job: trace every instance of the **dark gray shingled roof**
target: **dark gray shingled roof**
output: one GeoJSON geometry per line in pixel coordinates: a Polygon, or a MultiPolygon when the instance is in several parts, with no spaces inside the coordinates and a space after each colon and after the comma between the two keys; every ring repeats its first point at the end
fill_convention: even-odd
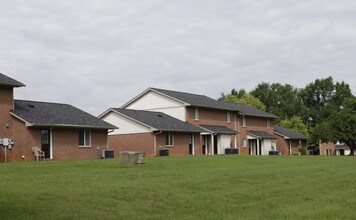
{"type": "Polygon", "coordinates": [[[68,104],[52,103],[32,101],[20,100],[14,100],[15,104],[14,109],[12,113],[16,116],[35,126],[68,127],[82,127],[104,129],[112,129],[116,128],[116,127],[104,121],[81,110],[68,104]]]}
{"type": "Polygon", "coordinates": [[[168,131],[199,132],[203,132],[204,130],[198,127],[186,122],[184,122],[180,120],[163,113],[159,112],[146,111],[140,110],[133,110],[117,108],[112,108],[112,111],[113,110],[120,113],[149,126],[154,128],[158,130],[168,131]]]}
{"type": "Polygon", "coordinates": [[[249,134],[256,137],[266,139],[276,139],[276,136],[273,135],[267,132],[263,131],[255,131],[249,130],[248,129],[247,134],[249,134]]]}
{"type": "Polygon", "coordinates": [[[24,84],[3,74],[1,72],[0,75],[0,85],[2,85],[14,87],[20,87],[25,86],[24,84]]]}
{"type": "Polygon", "coordinates": [[[223,102],[216,100],[204,95],[200,95],[182,92],[167,90],[155,88],[150,88],[150,89],[164,94],[184,102],[189,104],[193,106],[210,108],[226,110],[235,111],[237,111],[244,115],[261,117],[270,118],[278,118],[278,117],[272,114],[266,112],[246,105],[233,103],[223,102]]]}
{"type": "Polygon", "coordinates": [[[306,136],[296,132],[283,127],[282,126],[276,125],[274,131],[277,133],[287,137],[290,139],[306,140],[309,138],[306,136]]]}
{"type": "Polygon", "coordinates": [[[202,127],[208,130],[209,131],[220,134],[236,134],[236,130],[235,132],[234,130],[224,126],[207,125],[199,125],[202,127]]]}
{"type": "Polygon", "coordinates": [[[349,147],[345,144],[336,144],[335,149],[349,149],[349,147]]]}

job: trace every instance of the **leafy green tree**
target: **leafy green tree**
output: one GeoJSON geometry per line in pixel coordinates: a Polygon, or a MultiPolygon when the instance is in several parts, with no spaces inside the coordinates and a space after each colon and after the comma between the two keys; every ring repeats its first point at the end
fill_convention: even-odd
{"type": "Polygon", "coordinates": [[[320,132],[322,129],[324,138],[329,131],[329,127],[325,127],[327,126],[323,123],[328,120],[331,114],[342,107],[347,99],[353,97],[349,85],[343,82],[339,83],[339,82],[334,83],[332,76],[324,79],[318,79],[313,82],[309,84],[304,88],[300,90],[299,95],[300,99],[302,103],[301,115],[304,122],[308,124],[310,133],[310,144],[311,148],[318,148],[320,137],[320,132]]]}
{"type": "Polygon", "coordinates": [[[220,97],[217,99],[220,101],[231,102],[235,103],[236,100],[232,97],[240,98],[247,93],[246,92],[244,89],[241,89],[237,91],[236,89],[232,89],[230,93],[229,94],[221,93],[220,97]],[[232,101],[229,101],[230,100],[232,101]]]}
{"type": "Polygon", "coordinates": [[[287,128],[294,131],[307,136],[309,135],[308,127],[299,116],[293,116],[293,117],[289,119],[285,119],[281,120],[279,124],[283,127],[287,128]]]}
{"type": "Polygon", "coordinates": [[[258,99],[252,95],[247,93],[244,93],[240,98],[237,96],[232,94],[228,94],[226,95],[222,94],[222,97],[219,98],[219,101],[235,103],[244,104],[261,110],[265,110],[266,108],[264,104],[258,99]]]}
{"type": "Polygon", "coordinates": [[[315,131],[315,136],[319,138],[323,142],[336,142],[338,141],[344,143],[350,147],[350,155],[354,155],[354,151],[356,148],[356,97],[353,97],[344,102],[344,106],[342,106],[338,109],[334,109],[328,118],[324,121],[316,126],[315,131]]]}
{"type": "Polygon", "coordinates": [[[271,84],[264,82],[258,85],[255,89],[250,92],[254,96],[262,101],[266,106],[266,111],[274,114],[278,116],[282,119],[290,118],[296,115],[300,115],[301,109],[301,104],[300,100],[298,96],[298,89],[288,84],[283,85],[279,83],[275,83],[271,84]]]}

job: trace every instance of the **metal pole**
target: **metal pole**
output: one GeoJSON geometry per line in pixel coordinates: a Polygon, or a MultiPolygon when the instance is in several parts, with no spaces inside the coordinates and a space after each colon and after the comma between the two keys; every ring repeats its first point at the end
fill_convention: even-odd
{"type": "Polygon", "coordinates": [[[5,156],[5,163],[7,163],[7,148],[8,147],[4,146],[5,156]]]}

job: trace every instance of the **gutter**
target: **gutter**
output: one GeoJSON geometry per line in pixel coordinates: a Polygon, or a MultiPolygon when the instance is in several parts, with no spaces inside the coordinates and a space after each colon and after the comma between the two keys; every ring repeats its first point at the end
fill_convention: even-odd
{"type": "MultiPolygon", "coordinates": [[[[115,129],[108,129],[107,135],[108,133],[106,141],[107,142],[106,145],[106,149],[109,149],[108,142],[108,137],[109,133],[111,133],[115,131],[115,129]]],[[[119,128],[120,127],[116,128],[119,129],[119,128]]]]}

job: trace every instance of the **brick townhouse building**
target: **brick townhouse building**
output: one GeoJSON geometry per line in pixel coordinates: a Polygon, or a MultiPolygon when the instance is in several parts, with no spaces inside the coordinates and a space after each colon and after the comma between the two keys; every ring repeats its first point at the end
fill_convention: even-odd
{"type": "Polygon", "coordinates": [[[89,159],[100,158],[103,150],[107,148],[107,134],[109,129],[115,129],[116,127],[93,116],[73,106],[67,104],[42,102],[14,99],[14,89],[25,86],[24,84],[12,78],[0,73],[0,141],[6,139],[7,143],[0,144],[0,162],[11,161],[28,161],[35,160],[33,149],[35,147],[44,152],[44,159],[66,160],[89,159]]]}
{"type": "MultiPolygon", "coordinates": [[[[123,140],[124,135],[130,135],[130,139],[134,139],[142,135],[143,131],[134,127],[132,121],[127,121],[124,123],[114,117],[126,110],[132,110],[145,112],[150,111],[157,114],[161,113],[202,129],[198,135],[194,133],[194,147],[191,151],[192,135],[179,136],[185,141],[181,141],[179,146],[167,141],[159,147],[168,148],[172,155],[179,155],[174,152],[185,152],[184,155],[205,155],[224,154],[227,148],[238,148],[241,155],[268,155],[270,150],[278,150],[285,154],[291,154],[290,150],[291,146],[290,142],[284,141],[291,137],[286,136],[276,135],[275,126],[275,121],[278,117],[274,115],[246,105],[221,102],[206,96],[197,94],[153,88],[148,88],[125,104],[120,109],[116,109],[116,112],[108,110],[98,117],[120,128],[114,132],[109,134],[109,144],[110,148],[115,148],[119,151],[128,148],[123,146],[130,146],[135,149],[135,143],[130,144],[128,140],[123,140]]],[[[173,139],[178,139],[174,133],[168,133],[158,129],[153,135],[157,138],[161,138],[166,140],[173,139]]],[[[140,149],[144,151],[151,151],[152,146],[148,146],[141,145],[140,149]]]]}

